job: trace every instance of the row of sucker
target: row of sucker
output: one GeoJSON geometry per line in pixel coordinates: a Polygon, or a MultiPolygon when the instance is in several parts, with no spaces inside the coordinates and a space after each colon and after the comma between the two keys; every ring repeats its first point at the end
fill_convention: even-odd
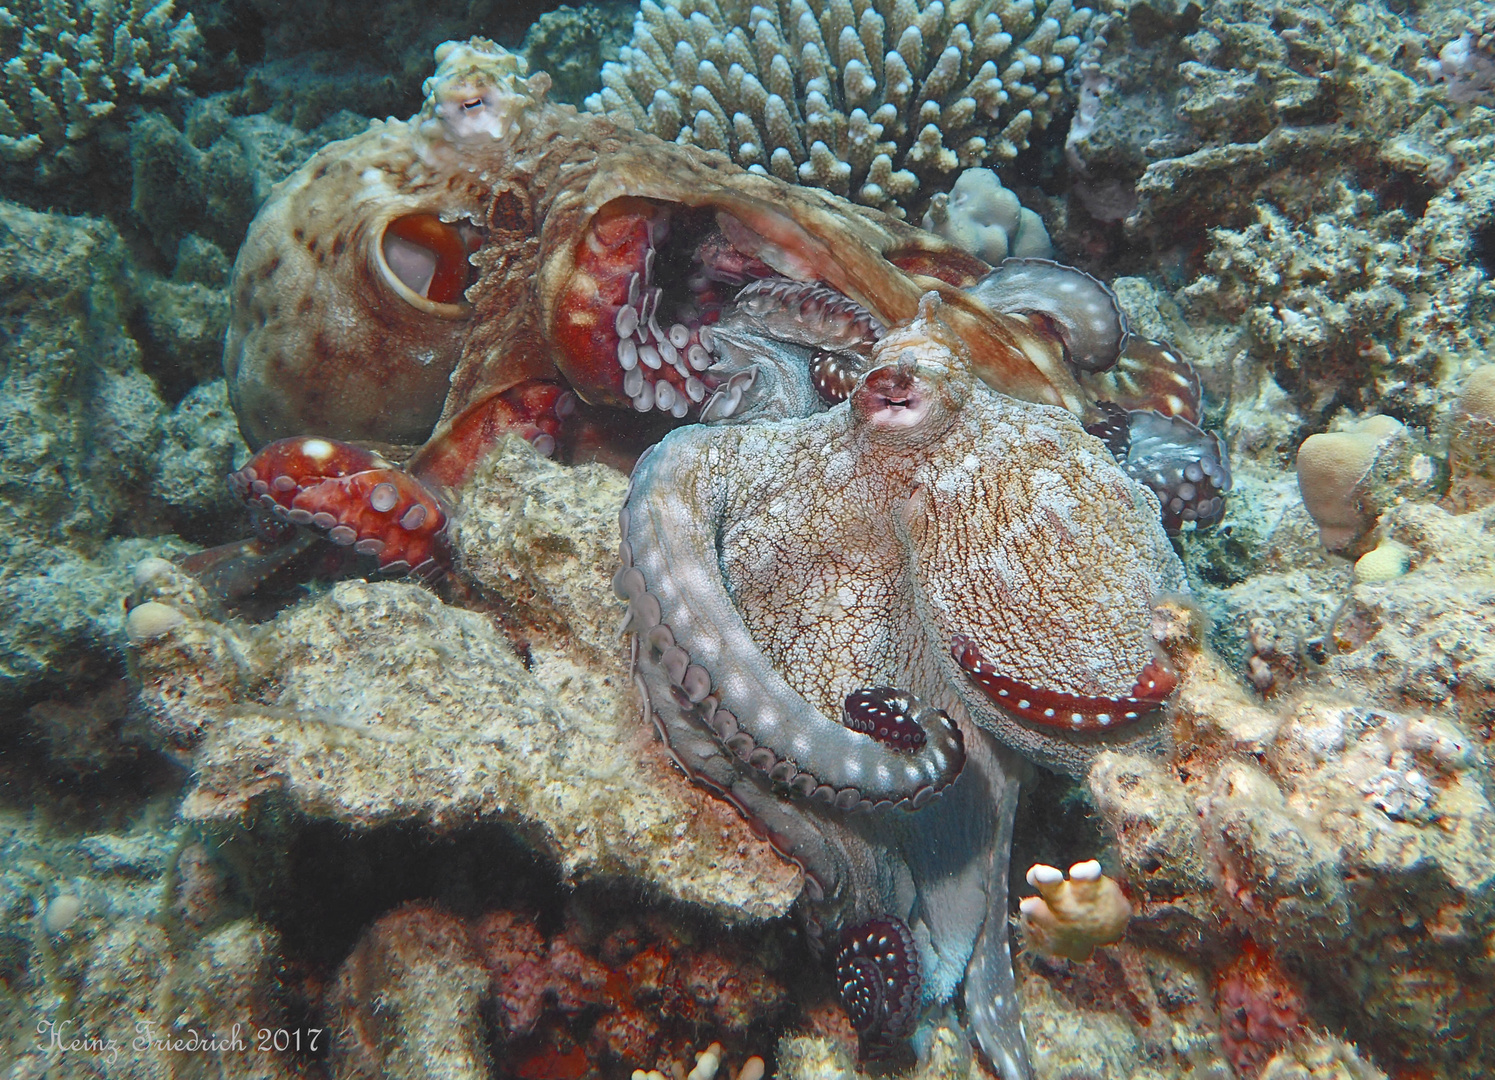
{"type": "Polygon", "coordinates": [[[911,1035],[918,1021],[923,981],[919,955],[912,932],[902,919],[891,915],[877,917],[843,930],[835,959],[835,974],[838,992],[849,1019],[875,1058],[877,1050],[911,1035]]]}
{"type": "Polygon", "coordinates": [[[711,365],[709,331],[693,329],[678,321],[663,327],[658,320],[662,290],[655,282],[654,270],[662,223],[651,221],[642,270],[630,275],[626,300],[614,315],[614,329],[617,336],[616,359],[624,372],[623,389],[638,412],[657,410],[681,419],[707,399],[709,387],[699,376],[711,365]],[[681,381],[679,387],[664,377],[649,378],[648,372],[662,373],[672,368],[681,381]]]}
{"type": "Polygon", "coordinates": [[[228,476],[230,487],[238,498],[269,513],[279,522],[316,529],[335,544],[376,559],[381,573],[430,581],[443,575],[448,516],[443,506],[424,486],[374,453],[329,439],[282,439],[263,448],[244,466],[228,476]],[[320,468],[306,468],[309,460],[320,468]]]}
{"type": "Polygon", "coordinates": [[[1080,695],[1037,687],[1005,675],[992,666],[976,643],[964,635],[955,635],[949,651],[959,666],[982,690],[993,703],[1030,724],[1062,731],[1085,732],[1102,731],[1135,723],[1160,709],[1177,685],[1177,676],[1154,660],[1145,664],[1127,695],[1119,697],[1104,697],[1080,695]]]}
{"type": "MultiPolygon", "coordinates": [[[[648,685],[639,667],[644,638],[634,633],[631,648],[631,663],[646,722],[651,722],[672,761],[693,782],[734,808],[748,825],[754,837],[767,843],[779,856],[795,864],[802,871],[805,896],[819,904],[840,889],[835,869],[822,852],[812,852],[789,836],[787,830],[777,830],[734,789],[731,777],[710,774],[706,768],[736,759],[733,754],[705,753],[676,743],[709,739],[711,745],[721,749],[713,729],[702,723],[700,703],[689,703],[689,694],[677,695],[671,683],[671,699],[678,708],[683,697],[690,707],[681,709],[681,720],[688,716],[689,732],[699,732],[699,737],[687,733],[684,741],[666,721],[664,713],[653,703],[648,685]]],[[[615,593],[621,593],[620,578],[631,563],[630,546],[626,539],[620,543],[621,568],[615,580],[615,593]]],[[[771,797],[764,807],[782,817],[790,813],[789,804],[771,797]]],[[[626,507],[619,511],[620,530],[627,535],[630,513],[626,507]]],[[[820,936],[818,923],[810,938],[819,955],[820,936]]],[[[631,603],[620,632],[633,622],[634,612],[631,603]]]]}
{"type": "Polygon", "coordinates": [[[1225,447],[1218,435],[1204,430],[1180,416],[1163,416],[1150,410],[1129,413],[1128,446],[1120,465],[1133,479],[1151,489],[1159,499],[1165,529],[1171,534],[1179,531],[1184,522],[1195,522],[1202,527],[1216,523],[1224,514],[1224,494],[1233,487],[1225,447]]]}
{"type": "Polygon", "coordinates": [[[1101,372],[1115,365],[1128,341],[1127,322],[1115,293],[1099,280],[1075,268],[1044,259],[1016,258],[1005,261],[967,290],[994,312],[1006,314],[1025,314],[1044,317],[1055,327],[1064,345],[1068,362],[1083,372],[1101,372]]]}
{"type": "Polygon", "coordinates": [[[696,625],[686,592],[667,578],[672,565],[687,573],[695,566],[717,567],[709,522],[693,522],[700,550],[692,561],[683,558],[681,531],[650,528],[660,500],[670,501],[669,486],[651,473],[660,456],[657,447],[638,461],[633,482],[636,491],[642,477],[655,497],[621,518],[625,532],[613,588],[629,606],[622,627],[640,638],[640,661],[665,673],[675,705],[775,789],[843,812],[923,807],[957,777],[965,761],[965,747],[958,727],[940,710],[915,707],[926,740],[923,746],[901,750],[823,716],[775,673],[731,669],[732,642],[740,637],[741,656],[751,652],[751,637],[718,578],[714,592],[733,626],[696,625]],[[693,657],[687,643],[721,654],[717,676],[693,657]],[[645,579],[645,562],[655,581],[645,579]]]}
{"type": "Polygon", "coordinates": [[[780,340],[866,355],[885,332],[885,327],[872,313],[843,294],[823,284],[781,278],[751,282],[739,292],[733,302],[733,309],[751,314],[767,334],[780,340]]]}

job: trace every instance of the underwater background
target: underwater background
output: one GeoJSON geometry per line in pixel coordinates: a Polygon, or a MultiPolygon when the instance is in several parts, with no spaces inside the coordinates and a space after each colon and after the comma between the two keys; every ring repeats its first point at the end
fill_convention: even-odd
{"type": "MultiPolygon", "coordinates": [[[[327,144],[425,109],[438,44],[486,37],[551,76],[548,97],[933,229],[977,258],[1048,257],[1108,283],[1137,338],[1164,341],[1198,374],[1198,425],[1229,459],[1222,511],[1196,475],[1170,524],[1190,593],[1158,633],[1179,673],[1165,748],[1119,746],[1062,773],[1025,765],[1011,861],[1012,957],[1032,1075],[1046,1080],[1495,1076],[1495,322],[1495,5],[1422,2],[951,0],[680,0],[598,4],[10,0],[0,18],[0,1077],[465,1077],[696,1076],[1005,1075],[966,1038],[958,1005],[930,1007],[912,1047],[888,1059],[847,1016],[844,981],[799,917],[805,871],[719,797],[684,780],[640,709],[613,581],[631,454],[552,462],[518,438],[501,442],[463,483],[454,571],[432,586],[324,565],[319,544],[273,565],[231,563],[232,588],[199,553],[251,537],[256,525],[228,480],[251,460],[223,369],[234,259],[270,191],[327,144]],[[1086,898],[1033,914],[1027,869],[1094,859],[1131,911],[1124,935],[1085,940],[1086,898]],[[1074,956],[1044,932],[1074,916],[1074,956]]],[[[1181,488],[1139,468],[1129,473],[1168,502],[1181,488]]]]}

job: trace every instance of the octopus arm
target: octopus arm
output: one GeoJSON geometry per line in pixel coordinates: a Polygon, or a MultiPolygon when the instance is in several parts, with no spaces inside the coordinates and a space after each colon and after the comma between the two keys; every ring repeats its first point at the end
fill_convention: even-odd
{"type": "Polygon", "coordinates": [[[628,503],[625,543],[629,565],[618,575],[619,592],[630,601],[629,627],[640,639],[640,666],[665,671],[688,704],[714,703],[709,716],[700,716],[726,748],[770,782],[796,794],[849,810],[865,803],[923,805],[955,778],[965,758],[959,730],[936,710],[923,711],[926,740],[918,749],[903,749],[854,730],[817,709],[789,685],[754,642],[725,585],[716,545],[730,492],[724,479],[727,469],[712,466],[731,444],[718,433],[698,429],[675,432],[637,464],[628,503]]]}

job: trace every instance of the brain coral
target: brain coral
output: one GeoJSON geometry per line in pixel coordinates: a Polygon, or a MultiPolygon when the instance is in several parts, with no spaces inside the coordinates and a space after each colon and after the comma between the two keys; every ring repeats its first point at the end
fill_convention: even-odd
{"type": "Polygon", "coordinates": [[[34,169],[34,180],[44,184],[59,174],[82,172],[91,162],[94,137],[120,105],[167,97],[195,70],[202,40],[191,14],[173,20],[174,0],[19,0],[0,10],[0,72],[0,167],[34,169]]]}
{"type": "Polygon", "coordinates": [[[1093,13],[1066,0],[780,0],[756,6],[741,0],[643,0],[630,45],[602,70],[603,89],[586,100],[589,110],[628,113],[641,128],[670,139],[726,152],[742,166],[834,191],[864,203],[905,214],[959,168],[1009,161],[1027,145],[1029,132],[1044,127],[1058,107],[1064,72],[1093,13]]]}

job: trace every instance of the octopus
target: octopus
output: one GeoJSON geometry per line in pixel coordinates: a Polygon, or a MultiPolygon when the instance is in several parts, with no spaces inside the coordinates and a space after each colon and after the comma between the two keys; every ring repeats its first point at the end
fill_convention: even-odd
{"type": "Polygon", "coordinates": [[[1164,533],[1155,500],[1070,413],[996,394],[975,378],[963,341],[939,320],[940,300],[931,292],[914,319],[881,338],[845,403],[815,416],[766,424],[692,427],[673,432],[639,461],[624,510],[617,594],[627,601],[640,683],[675,760],[757,823],[780,853],[803,867],[811,938],[829,947],[826,926],[843,928],[834,948],[843,1001],[872,1049],[909,1034],[959,988],[975,1039],[1005,1078],[1029,1076],[1007,943],[1006,865],[1022,756],[1076,772],[1102,747],[1157,748],[1161,709],[1176,680],[1154,651],[1151,629],[1157,598],[1187,590],[1183,570],[1164,533]]]}
{"type": "Polygon", "coordinates": [[[1006,872],[1018,782],[1025,761],[1077,772],[1102,748],[1161,746],[1165,704],[1176,680],[1151,639],[1153,605],[1186,585],[1165,530],[1218,519],[1230,480],[1219,438],[1199,428],[1200,380],[1174,349],[1130,335],[1114,294],[1088,274],[1041,259],[1010,260],[995,269],[934,236],[865,208],[545,100],[548,78],[489,41],[443,44],[420,112],[326,147],[275,189],[253,224],[234,266],[225,366],[233,405],[254,457],[229,480],[260,518],[258,538],[194,556],[189,565],[227,595],[238,595],[325,538],[364,572],[435,580],[451,565],[446,536],[458,494],[499,437],[519,431],[540,454],[633,467],[615,586],[626,606],[636,681],[669,754],[691,779],[732,803],[804,875],[803,912],[812,943],[833,961],[844,1004],[873,1055],[918,1043],[958,994],[974,1040],[1008,1080],[1029,1075],[1007,942],[1006,872]]]}

